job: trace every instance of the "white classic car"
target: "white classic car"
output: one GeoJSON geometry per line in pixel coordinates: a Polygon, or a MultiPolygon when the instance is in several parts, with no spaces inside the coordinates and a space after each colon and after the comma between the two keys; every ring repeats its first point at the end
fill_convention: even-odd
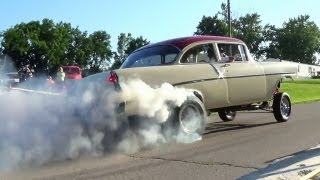
{"type": "MultiPolygon", "coordinates": [[[[140,48],[132,53],[125,61],[119,69],[90,76],[84,79],[90,81],[94,81],[103,78],[107,79],[108,83],[113,85],[116,91],[121,91],[121,82],[129,78],[134,76],[140,79],[147,84],[153,87],[159,86],[163,83],[168,83],[176,87],[182,87],[189,90],[192,94],[180,107],[172,107],[172,116],[171,120],[176,127],[181,129],[187,133],[196,133],[203,134],[207,112],[217,112],[223,121],[230,121],[234,120],[237,111],[263,109],[271,105],[275,119],[279,122],[284,122],[289,119],[291,112],[291,102],[288,94],[280,91],[280,86],[282,78],[289,75],[295,75],[297,68],[286,63],[265,63],[256,62],[252,57],[245,43],[238,39],[228,37],[210,36],[194,36],[168,40],[148,45],[140,48]],[[188,127],[184,125],[188,121],[186,113],[190,110],[197,114],[198,120],[197,127],[188,127]]],[[[124,99],[118,103],[118,112],[132,116],[137,115],[138,107],[124,99]]]]}

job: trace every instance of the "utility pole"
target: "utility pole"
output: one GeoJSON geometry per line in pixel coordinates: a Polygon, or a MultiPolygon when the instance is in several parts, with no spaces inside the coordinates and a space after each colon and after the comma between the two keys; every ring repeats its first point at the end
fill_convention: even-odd
{"type": "Polygon", "coordinates": [[[230,8],[231,10],[230,5],[230,0],[227,0],[227,4],[228,14],[228,34],[230,38],[232,36],[231,31],[231,15],[230,8]]]}

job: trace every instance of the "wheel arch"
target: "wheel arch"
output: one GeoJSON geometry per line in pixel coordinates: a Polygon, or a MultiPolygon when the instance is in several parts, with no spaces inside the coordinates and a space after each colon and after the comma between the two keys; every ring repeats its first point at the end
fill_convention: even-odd
{"type": "Polygon", "coordinates": [[[273,89],[273,94],[278,93],[281,86],[282,80],[283,78],[282,77],[278,79],[275,83],[273,89]]]}
{"type": "Polygon", "coordinates": [[[203,96],[201,92],[197,90],[192,90],[194,95],[198,98],[199,98],[202,103],[204,103],[204,101],[203,96]]]}

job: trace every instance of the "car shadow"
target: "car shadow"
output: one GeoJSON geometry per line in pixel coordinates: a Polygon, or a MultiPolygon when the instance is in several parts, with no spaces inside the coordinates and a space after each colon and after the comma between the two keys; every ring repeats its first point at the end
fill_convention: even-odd
{"type": "Polygon", "coordinates": [[[214,122],[212,123],[208,123],[205,129],[205,133],[202,134],[204,135],[211,134],[221,132],[237,130],[242,129],[254,128],[257,127],[270,125],[279,123],[277,122],[271,122],[256,124],[239,124],[241,123],[229,124],[230,123],[226,124],[225,122],[214,122]]]}

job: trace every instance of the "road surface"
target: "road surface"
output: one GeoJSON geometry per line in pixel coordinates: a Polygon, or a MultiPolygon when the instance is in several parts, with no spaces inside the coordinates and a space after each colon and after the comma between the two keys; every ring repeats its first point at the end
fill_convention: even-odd
{"type": "Polygon", "coordinates": [[[52,163],[36,168],[25,169],[18,172],[8,173],[0,173],[0,179],[113,179],[180,179],[184,180],[205,179],[247,179],[249,174],[267,166],[279,159],[316,146],[319,144],[320,140],[319,120],[320,102],[313,103],[294,105],[293,108],[291,118],[287,123],[277,123],[271,113],[260,112],[238,113],[234,122],[222,122],[215,116],[211,117],[207,126],[205,134],[202,140],[189,144],[166,144],[147,150],[133,154],[118,154],[100,157],[82,157],[81,159],[52,163]]]}

